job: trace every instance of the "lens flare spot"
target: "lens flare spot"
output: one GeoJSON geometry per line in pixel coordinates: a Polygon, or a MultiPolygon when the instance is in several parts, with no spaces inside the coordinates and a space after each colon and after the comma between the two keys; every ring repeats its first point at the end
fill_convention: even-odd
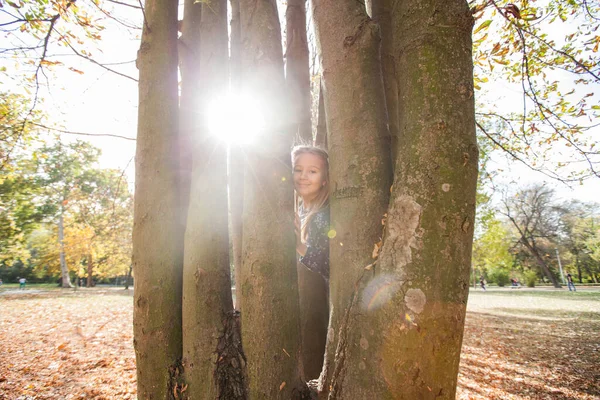
{"type": "Polygon", "coordinates": [[[286,177],[282,177],[281,179],[284,183],[286,181],[286,177]]]}
{"type": "Polygon", "coordinates": [[[343,246],[343,244],[344,243],[340,242],[340,246],[343,246]]]}
{"type": "Polygon", "coordinates": [[[361,304],[363,310],[372,311],[378,309],[391,301],[393,297],[398,291],[400,288],[401,282],[397,281],[390,275],[379,275],[372,280],[364,289],[361,304]]]}
{"type": "Polygon", "coordinates": [[[333,229],[331,229],[327,234],[327,236],[331,239],[335,238],[337,234],[337,232],[333,229]]]}

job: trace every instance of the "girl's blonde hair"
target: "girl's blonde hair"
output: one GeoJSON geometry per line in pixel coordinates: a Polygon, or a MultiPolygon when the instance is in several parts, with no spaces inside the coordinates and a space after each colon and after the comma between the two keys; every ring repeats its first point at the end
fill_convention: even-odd
{"type": "Polygon", "coordinates": [[[328,205],[329,197],[329,190],[330,186],[329,179],[329,163],[327,151],[319,147],[307,145],[298,145],[293,147],[291,152],[292,166],[294,168],[298,157],[303,154],[311,154],[320,157],[324,163],[323,178],[325,183],[322,187],[309,208],[308,208],[303,204],[304,209],[309,212],[301,228],[301,236],[303,240],[306,240],[307,232],[307,228],[310,222],[316,213],[328,205]]]}

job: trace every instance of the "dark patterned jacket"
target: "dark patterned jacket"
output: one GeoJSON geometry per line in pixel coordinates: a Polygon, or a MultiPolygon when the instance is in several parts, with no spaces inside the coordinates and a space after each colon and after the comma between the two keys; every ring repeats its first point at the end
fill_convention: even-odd
{"type": "MultiPolygon", "coordinates": [[[[321,274],[327,283],[329,280],[329,242],[328,233],[330,229],[330,216],[329,205],[316,212],[307,226],[307,233],[306,242],[307,250],[305,255],[300,257],[299,261],[312,271],[321,274]]],[[[301,206],[298,212],[303,225],[308,214],[301,206]]]]}

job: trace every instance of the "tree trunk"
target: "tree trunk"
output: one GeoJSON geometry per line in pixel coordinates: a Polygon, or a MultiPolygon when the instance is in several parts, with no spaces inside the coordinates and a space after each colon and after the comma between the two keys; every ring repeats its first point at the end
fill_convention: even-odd
{"type": "Polygon", "coordinates": [[[66,261],[65,249],[64,244],[64,218],[63,216],[64,210],[61,209],[61,212],[59,216],[58,229],[58,235],[60,250],[59,254],[62,282],[61,286],[64,288],[71,288],[72,286],[70,279],[68,267],[66,261]]]}
{"type": "MultiPolygon", "coordinates": [[[[183,289],[183,351],[187,389],[187,396],[193,399],[216,399],[224,389],[219,387],[215,370],[222,356],[218,348],[220,338],[225,337],[224,333],[227,317],[233,310],[229,261],[228,217],[227,196],[227,159],[226,142],[210,133],[204,124],[194,134],[198,139],[194,147],[191,194],[185,238],[183,289]]],[[[206,120],[206,111],[211,100],[226,93],[228,83],[228,70],[227,0],[216,0],[209,3],[202,3],[200,62],[196,67],[201,71],[199,86],[203,91],[194,95],[201,99],[196,114],[200,121],[206,120]]]]}
{"type": "Polygon", "coordinates": [[[392,165],[395,165],[396,157],[398,150],[398,85],[395,67],[395,62],[393,53],[394,45],[394,41],[392,29],[392,18],[393,0],[372,0],[371,9],[371,15],[374,21],[379,24],[381,32],[381,64],[385,93],[387,114],[391,145],[392,165]]]}
{"type": "Polygon", "coordinates": [[[286,86],[289,103],[290,125],[293,129],[296,139],[303,143],[309,144],[313,143],[312,136],[310,102],[311,104],[310,88],[309,53],[307,41],[305,0],[288,0],[286,11],[286,45],[285,58],[286,86]]]}
{"type": "Polygon", "coordinates": [[[87,278],[86,287],[92,287],[93,272],[94,264],[93,253],[92,255],[91,250],[88,254],[87,259],[87,278]]]}
{"type": "Polygon", "coordinates": [[[324,92],[322,83],[321,82],[319,91],[318,108],[318,118],[316,130],[315,141],[315,145],[322,148],[326,149],[328,148],[327,141],[327,132],[326,117],[324,99],[324,92]]]}
{"type": "Polygon", "coordinates": [[[301,358],[305,380],[317,379],[322,369],[326,342],[329,315],[328,294],[328,286],[323,277],[316,273],[309,270],[301,263],[297,263],[299,299],[300,303],[301,349],[301,358]]]}
{"type": "MultiPolygon", "coordinates": [[[[374,244],[380,241],[382,230],[381,221],[386,209],[389,196],[391,166],[389,156],[389,144],[383,84],[379,56],[380,39],[378,26],[369,19],[363,4],[352,0],[327,1],[323,0],[313,0],[313,17],[322,60],[322,72],[330,157],[330,175],[332,191],[330,200],[331,214],[331,225],[336,235],[330,242],[330,322],[324,368],[318,385],[323,396],[331,386],[337,394],[330,393],[335,399],[342,385],[345,370],[352,367],[346,362],[347,346],[354,346],[354,339],[347,337],[356,335],[349,324],[360,319],[360,312],[354,305],[357,294],[355,288],[366,267],[373,262],[372,255],[374,244]]],[[[341,398],[378,398],[349,391],[341,398]]],[[[360,377],[359,382],[368,382],[360,377]]]]}
{"type": "Polygon", "coordinates": [[[521,241],[527,248],[534,257],[541,271],[548,279],[552,283],[555,288],[560,288],[562,287],[558,281],[551,272],[545,261],[544,261],[542,257],[539,253],[536,245],[531,243],[523,236],[521,239],[521,241]]]}
{"type": "Polygon", "coordinates": [[[125,286],[125,290],[128,290],[131,283],[132,273],[133,268],[133,264],[130,264],[126,278],[125,286]]]}
{"type": "Polygon", "coordinates": [[[145,17],[141,46],[138,53],[139,87],[138,133],[136,145],[136,163],[133,240],[133,261],[135,274],[134,291],[134,344],[136,353],[138,397],[142,399],[167,399],[176,397],[181,390],[178,381],[182,351],[181,310],[182,239],[178,179],[179,172],[178,117],[177,46],[177,2],[160,0],[148,0],[145,4],[145,17]]]}
{"type": "MultiPolygon", "coordinates": [[[[310,103],[311,99],[310,88],[309,53],[307,41],[305,0],[288,0],[286,11],[286,86],[289,103],[289,115],[292,131],[296,137],[295,141],[305,144],[313,144],[312,137],[310,103]]],[[[328,315],[328,288],[321,276],[310,271],[302,264],[297,263],[299,297],[300,301],[300,320],[302,344],[302,361],[305,377],[309,379],[317,378],[322,368],[327,329],[328,315]]]]}
{"type": "Polygon", "coordinates": [[[180,216],[181,231],[185,232],[187,220],[191,186],[192,172],[194,158],[193,149],[195,148],[196,136],[202,121],[199,117],[201,88],[200,83],[200,52],[202,3],[194,0],[184,0],[184,15],[181,25],[181,36],[178,41],[178,57],[181,76],[181,92],[179,106],[179,129],[178,133],[179,149],[179,168],[180,216]]]}
{"type": "Polygon", "coordinates": [[[281,116],[285,114],[281,102],[284,86],[280,28],[275,0],[240,0],[242,44],[242,74],[244,89],[261,108],[265,124],[262,140],[255,147],[246,149],[247,157],[244,194],[243,229],[242,309],[243,345],[248,361],[249,397],[253,399],[290,399],[303,385],[298,363],[299,349],[299,313],[294,231],[293,226],[294,206],[290,155],[291,135],[288,130],[282,128],[281,116]]]}
{"type": "Polygon", "coordinates": [[[472,18],[465,0],[419,0],[399,2],[393,16],[395,44],[396,70],[402,77],[399,81],[399,143],[393,190],[387,217],[384,243],[376,266],[365,274],[373,277],[355,303],[365,317],[352,331],[352,340],[347,344],[345,384],[337,395],[345,399],[351,392],[355,398],[381,399],[454,398],[456,387],[469,285],[478,162],[478,151],[475,134],[471,45],[472,18]]]}
{"type": "MultiPolygon", "coordinates": [[[[228,172],[230,223],[231,228],[230,231],[233,250],[233,259],[235,282],[235,306],[236,310],[241,311],[241,295],[242,247],[242,239],[243,227],[242,222],[244,182],[244,154],[240,146],[232,145],[229,150],[228,164],[229,162],[228,172]]],[[[231,6],[231,12],[230,57],[230,79],[231,91],[234,93],[239,93],[241,86],[241,37],[240,14],[240,4],[239,0],[230,0],[231,6]]]]}

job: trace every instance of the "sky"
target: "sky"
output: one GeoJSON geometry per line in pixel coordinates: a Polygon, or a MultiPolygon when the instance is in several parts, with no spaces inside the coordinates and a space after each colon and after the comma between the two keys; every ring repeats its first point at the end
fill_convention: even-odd
{"type": "MultiPolygon", "coordinates": [[[[81,75],[70,71],[65,68],[59,70],[51,81],[44,105],[50,116],[49,125],[70,131],[94,134],[111,134],[132,138],[136,137],[137,123],[137,86],[136,82],[111,73],[82,59],[70,59],[68,64],[85,72],[81,75]]],[[[572,188],[548,179],[517,162],[508,159],[502,154],[496,154],[490,162],[490,168],[504,171],[498,175],[495,183],[509,187],[520,186],[537,182],[546,181],[555,188],[559,196],[566,200],[573,198],[588,202],[597,201],[600,190],[600,179],[589,179],[582,185],[574,184],[572,188]]],[[[93,57],[99,61],[109,63],[129,62],[122,65],[110,66],[128,75],[137,78],[137,71],[133,62],[139,47],[139,36],[141,31],[133,31],[122,27],[107,18],[104,22],[108,28],[102,33],[103,40],[99,44],[99,49],[93,52],[93,57]]],[[[125,170],[129,183],[133,188],[135,142],[113,137],[98,137],[63,135],[64,140],[83,139],[102,149],[100,163],[102,167],[125,170]]],[[[499,110],[509,110],[522,100],[518,88],[497,79],[486,88],[486,101],[492,101],[499,110]]],[[[139,10],[119,8],[119,17],[135,25],[139,25],[139,10]]]]}

